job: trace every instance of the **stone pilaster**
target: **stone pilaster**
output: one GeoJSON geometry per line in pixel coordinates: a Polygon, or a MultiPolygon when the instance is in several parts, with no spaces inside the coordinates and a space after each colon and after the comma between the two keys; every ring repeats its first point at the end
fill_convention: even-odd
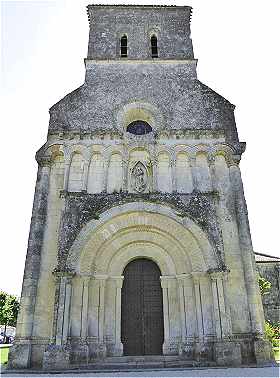
{"type": "Polygon", "coordinates": [[[47,216],[50,175],[50,170],[51,162],[49,158],[36,156],[39,165],[35,190],[33,206],[28,245],[21,296],[20,306],[20,310],[17,323],[17,337],[14,346],[10,349],[9,356],[9,366],[12,368],[26,368],[30,365],[31,349],[31,340],[33,332],[33,323],[36,299],[38,283],[40,273],[41,257],[41,253],[44,239],[45,227],[47,216]]]}
{"type": "Polygon", "coordinates": [[[251,321],[252,332],[255,334],[262,335],[264,334],[264,322],[263,309],[260,303],[259,294],[260,296],[255,269],[252,243],[251,239],[248,216],[246,203],[244,195],[242,180],[239,167],[237,164],[230,167],[230,177],[235,193],[235,204],[240,247],[243,264],[245,280],[248,298],[251,321]]]}

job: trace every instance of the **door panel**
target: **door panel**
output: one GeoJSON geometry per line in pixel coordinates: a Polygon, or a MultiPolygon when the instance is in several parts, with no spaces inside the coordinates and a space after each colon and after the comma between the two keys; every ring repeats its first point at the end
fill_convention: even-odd
{"type": "Polygon", "coordinates": [[[137,259],[128,264],[124,271],[124,281],[122,291],[122,305],[121,336],[124,349],[124,355],[157,355],[162,354],[163,334],[163,318],[162,291],[160,283],[160,271],[157,265],[150,260],[144,259],[137,259]]]}

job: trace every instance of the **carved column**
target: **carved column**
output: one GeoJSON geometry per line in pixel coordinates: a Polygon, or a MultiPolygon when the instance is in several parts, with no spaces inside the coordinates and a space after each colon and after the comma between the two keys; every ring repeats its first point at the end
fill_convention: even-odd
{"type": "Polygon", "coordinates": [[[55,331],[55,344],[58,345],[66,344],[68,336],[69,324],[70,305],[72,289],[72,279],[74,275],[73,273],[63,272],[56,272],[55,275],[59,281],[59,295],[58,300],[56,320],[55,331]]]}
{"type": "Polygon", "coordinates": [[[230,326],[228,310],[226,306],[225,295],[224,282],[226,278],[227,272],[211,272],[210,275],[212,285],[213,301],[214,315],[216,334],[217,338],[220,339],[231,336],[231,326],[230,326]]]}
{"type": "Polygon", "coordinates": [[[64,191],[68,191],[69,174],[70,172],[70,160],[66,161],[65,162],[64,179],[63,189],[64,191]]]}
{"type": "Polygon", "coordinates": [[[202,341],[204,336],[204,332],[203,315],[201,299],[201,292],[200,281],[203,275],[203,273],[199,272],[193,272],[192,274],[194,286],[195,296],[196,309],[197,319],[197,327],[199,340],[202,341]]]}
{"type": "Polygon", "coordinates": [[[123,176],[123,183],[122,185],[123,191],[127,192],[128,190],[128,161],[127,159],[123,159],[122,161],[122,165],[123,169],[122,168],[123,176]]]}
{"type": "Polygon", "coordinates": [[[104,332],[105,310],[105,289],[107,277],[106,275],[95,275],[95,280],[96,280],[99,287],[99,297],[98,318],[98,346],[99,350],[98,352],[99,356],[105,356],[106,354],[106,346],[104,340],[104,332]]]}
{"type": "Polygon", "coordinates": [[[196,167],[196,158],[194,154],[191,154],[189,157],[189,163],[192,179],[193,185],[193,189],[197,189],[197,184],[196,167]]]}
{"type": "Polygon", "coordinates": [[[108,175],[109,163],[110,163],[109,159],[104,159],[104,168],[103,185],[103,192],[107,192],[108,180],[108,175]]]}
{"type": "Polygon", "coordinates": [[[84,164],[83,176],[82,189],[83,191],[87,191],[88,174],[89,172],[89,162],[90,161],[86,160],[85,159],[84,164]]]}
{"type": "Polygon", "coordinates": [[[168,346],[170,337],[170,333],[169,314],[169,309],[168,290],[168,278],[163,276],[160,277],[161,281],[161,284],[163,296],[163,305],[164,325],[164,337],[163,352],[164,354],[168,354],[168,346]]]}
{"type": "Polygon", "coordinates": [[[88,335],[88,312],[89,292],[89,284],[91,277],[83,277],[83,285],[82,304],[82,309],[81,318],[82,322],[81,327],[81,338],[85,340],[88,335]]]}
{"type": "Polygon", "coordinates": [[[161,276],[161,282],[163,297],[163,304],[164,326],[164,333],[163,354],[170,355],[174,354],[178,354],[179,346],[180,342],[176,339],[174,339],[174,327],[177,328],[177,323],[176,323],[173,315],[177,312],[177,308],[175,307],[178,302],[177,283],[176,277],[172,276],[161,276]]]}
{"type": "Polygon", "coordinates": [[[153,188],[152,188],[154,192],[157,192],[158,190],[158,160],[155,158],[153,161],[153,188]]]}
{"type": "Polygon", "coordinates": [[[185,342],[186,336],[186,320],[187,322],[186,315],[185,301],[184,290],[184,283],[185,279],[184,275],[180,275],[182,276],[177,276],[178,284],[178,292],[180,309],[181,329],[181,338],[183,343],[185,342]]]}
{"type": "Polygon", "coordinates": [[[177,188],[176,181],[176,160],[177,159],[173,158],[170,160],[171,176],[172,192],[176,192],[177,188]]]}
{"type": "Polygon", "coordinates": [[[215,170],[215,156],[208,154],[208,164],[209,168],[210,182],[210,186],[211,190],[216,190],[215,170]]]}
{"type": "Polygon", "coordinates": [[[120,277],[112,277],[113,281],[114,279],[116,293],[115,300],[115,347],[113,353],[116,356],[121,356],[123,353],[123,345],[121,341],[121,291],[123,283],[124,277],[122,276],[118,276],[120,277]]]}

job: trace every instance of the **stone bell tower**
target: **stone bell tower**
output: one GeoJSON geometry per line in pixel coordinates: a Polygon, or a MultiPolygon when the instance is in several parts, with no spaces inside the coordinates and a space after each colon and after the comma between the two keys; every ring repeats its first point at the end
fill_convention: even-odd
{"type": "Polygon", "coordinates": [[[89,5],[87,9],[90,26],[88,52],[84,84],[66,96],[50,109],[50,121],[47,141],[37,153],[38,173],[15,344],[10,353],[10,367],[66,368],[106,363],[110,357],[116,362],[124,355],[130,362],[136,356],[157,355],[157,361],[185,362],[194,366],[207,364],[228,365],[266,361],[270,359],[270,346],[264,339],[264,317],[255,271],[255,266],[239,163],[246,144],[239,141],[234,118],[234,106],[198,80],[190,33],[191,8],[172,6],[117,6],[89,5]]]}

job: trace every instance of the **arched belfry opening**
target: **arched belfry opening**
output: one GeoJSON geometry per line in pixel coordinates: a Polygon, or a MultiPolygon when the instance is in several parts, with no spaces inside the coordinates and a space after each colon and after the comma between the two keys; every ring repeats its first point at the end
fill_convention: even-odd
{"type": "Polygon", "coordinates": [[[152,58],[157,58],[158,56],[158,42],[157,37],[156,35],[152,35],[151,38],[151,48],[152,58]]]}
{"type": "Polygon", "coordinates": [[[164,337],[163,324],[163,304],[162,291],[160,281],[161,272],[156,263],[151,260],[143,258],[139,258],[129,263],[124,270],[124,279],[122,291],[121,316],[121,340],[123,344],[123,355],[161,355],[164,337]]]}
{"type": "Polygon", "coordinates": [[[128,43],[127,36],[125,35],[123,35],[120,40],[120,49],[121,57],[127,57],[127,47],[128,43]]]}

